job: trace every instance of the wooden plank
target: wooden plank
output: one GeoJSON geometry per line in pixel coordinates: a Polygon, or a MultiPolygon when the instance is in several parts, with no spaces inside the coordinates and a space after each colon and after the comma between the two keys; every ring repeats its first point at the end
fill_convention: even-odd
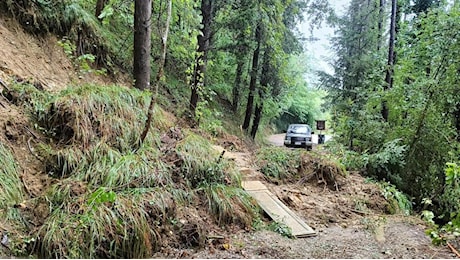
{"type": "Polygon", "coordinates": [[[301,219],[275,196],[270,192],[264,184],[259,181],[243,181],[242,184],[243,188],[256,200],[264,211],[275,221],[283,223],[291,228],[292,234],[293,236],[298,238],[312,236],[316,235],[316,232],[301,219]]]}

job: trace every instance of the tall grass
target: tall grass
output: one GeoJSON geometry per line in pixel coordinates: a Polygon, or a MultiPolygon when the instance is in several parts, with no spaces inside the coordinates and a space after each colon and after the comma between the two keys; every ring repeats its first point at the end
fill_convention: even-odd
{"type": "Polygon", "coordinates": [[[23,185],[19,177],[19,167],[16,162],[10,150],[0,141],[0,210],[0,215],[1,221],[16,221],[20,219],[19,211],[12,206],[19,203],[24,200],[24,194],[23,185]]]}
{"type": "Polygon", "coordinates": [[[210,142],[202,137],[192,133],[187,133],[184,139],[179,142],[176,146],[176,152],[181,160],[180,167],[180,172],[182,176],[188,183],[190,187],[195,188],[204,183],[210,184],[215,183],[223,183],[227,182],[234,183],[240,183],[240,177],[234,170],[229,162],[225,159],[221,158],[219,153],[211,146],[210,142]]]}
{"type": "MultiPolygon", "coordinates": [[[[258,211],[251,198],[240,188],[241,178],[233,162],[224,158],[214,149],[209,141],[190,131],[173,137],[167,144],[162,146],[160,135],[172,126],[160,108],[155,113],[152,130],[143,144],[134,151],[133,146],[137,141],[145,120],[145,109],[150,98],[143,92],[115,86],[109,87],[87,85],[79,87],[73,87],[55,94],[41,94],[38,90],[25,86],[17,86],[17,100],[29,109],[38,129],[48,136],[51,142],[38,146],[38,152],[47,167],[47,173],[56,178],[56,183],[40,198],[47,202],[50,214],[38,232],[34,252],[43,258],[149,258],[162,244],[161,237],[167,235],[181,237],[181,234],[164,234],[165,230],[182,230],[164,227],[177,222],[176,207],[189,207],[195,209],[207,204],[204,214],[213,215],[217,225],[234,224],[250,227],[258,211]]],[[[199,231],[205,228],[195,227],[199,231]]]]}
{"type": "Polygon", "coordinates": [[[201,188],[204,192],[206,198],[206,202],[208,206],[208,210],[215,218],[218,224],[218,225],[233,224],[238,224],[246,227],[250,227],[257,215],[257,207],[254,200],[243,190],[237,187],[233,187],[220,184],[214,184],[210,185],[205,185],[201,188]]]}
{"type": "MultiPolygon", "coordinates": [[[[97,190],[77,196],[66,196],[67,203],[55,207],[52,213],[40,230],[36,250],[39,256],[45,258],[148,258],[161,246],[160,228],[170,218],[175,215],[175,204],[170,193],[160,189],[129,189],[125,191],[116,193],[107,188],[98,188],[97,190]]],[[[51,203],[58,201],[50,199],[51,203]]],[[[55,191],[54,195],[60,193],[55,191]]]]}
{"type": "MultiPolygon", "coordinates": [[[[71,145],[78,145],[87,148],[100,142],[104,142],[121,151],[132,150],[133,144],[139,143],[139,136],[144,127],[147,106],[150,99],[149,93],[114,85],[110,86],[88,85],[70,87],[56,94],[52,94],[40,91],[29,84],[17,84],[13,86],[15,103],[24,105],[29,111],[37,127],[60,144],[71,145]]],[[[173,122],[168,119],[164,111],[158,105],[154,112],[152,125],[156,130],[163,131],[173,126],[173,122]]],[[[158,145],[158,136],[152,136],[146,139],[148,145],[158,145]]],[[[151,131],[151,135],[155,135],[155,131],[151,131]]]]}

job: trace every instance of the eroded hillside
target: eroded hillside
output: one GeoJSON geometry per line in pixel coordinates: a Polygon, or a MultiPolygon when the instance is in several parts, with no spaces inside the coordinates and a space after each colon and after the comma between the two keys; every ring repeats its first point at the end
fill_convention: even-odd
{"type": "Polygon", "coordinates": [[[0,142],[12,155],[14,162],[9,172],[17,174],[16,204],[3,205],[8,217],[0,220],[0,231],[3,237],[7,232],[8,238],[0,248],[0,257],[22,256],[59,257],[101,257],[242,258],[449,258],[455,257],[446,247],[433,247],[424,233],[425,224],[416,217],[391,214],[391,206],[376,185],[368,182],[358,174],[344,175],[326,171],[332,166],[304,152],[299,163],[290,165],[293,174],[284,179],[272,176],[263,171],[276,163],[266,158],[255,157],[252,149],[237,137],[221,133],[212,137],[198,129],[190,129],[178,119],[158,108],[155,127],[146,146],[133,153],[129,148],[142,126],[148,95],[122,86],[108,90],[102,85],[126,82],[125,77],[119,79],[78,72],[53,36],[38,39],[25,33],[12,19],[0,18],[0,77],[2,81],[0,103],[0,142]],[[242,177],[261,180],[276,195],[319,233],[317,237],[291,240],[267,229],[272,223],[263,214],[256,218],[256,207],[239,186],[242,177]],[[84,87],[85,83],[99,84],[84,87]],[[70,85],[75,86],[69,90],[64,90],[70,85]]]}

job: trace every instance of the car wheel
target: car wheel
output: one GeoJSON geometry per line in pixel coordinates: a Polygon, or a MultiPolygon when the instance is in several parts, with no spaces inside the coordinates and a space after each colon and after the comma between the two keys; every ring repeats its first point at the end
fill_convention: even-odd
{"type": "Polygon", "coordinates": [[[307,150],[310,151],[312,150],[312,146],[307,146],[307,150]]]}

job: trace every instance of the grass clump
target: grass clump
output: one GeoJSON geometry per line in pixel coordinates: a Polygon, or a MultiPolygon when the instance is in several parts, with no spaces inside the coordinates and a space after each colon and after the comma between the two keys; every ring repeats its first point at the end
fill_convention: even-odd
{"type": "Polygon", "coordinates": [[[300,156],[301,154],[301,150],[290,150],[280,147],[273,147],[265,147],[257,151],[256,155],[257,159],[256,163],[260,166],[261,172],[266,176],[273,181],[290,179],[298,175],[298,169],[301,164],[300,156]]]}
{"type": "Polygon", "coordinates": [[[3,165],[0,169],[0,213],[1,221],[18,221],[20,218],[18,210],[15,208],[13,206],[23,201],[25,196],[23,186],[19,176],[19,167],[16,162],[10,150],[0,141],[0,165],[3,165]]]}
{"type": "Polygon", "coordinates": [[[203,184],[224,183],[233,184],[241,182],[240,177],[234,169],[234,165],[231,165],[228,160],[222,158],[207,140],[202,137],[192,133],[188,133],[184,138],[178,142],[175,149],[179,159],[178,167],[180,176],[186,181],[188,186],[192,188],[196,188],[203,184]]]}
{"type": "Polygon", "coordinates": [[[39,238],[36,249],[40,258],[143,258],[150,257],[158,248],[160,244],[160,225],[170,216],[175,214],[175,204],[168,193],[159,189],[133,189],[117,193],[108,188],[100,187],[94,191],[77,196],[68,196],[64,207],[56,207],[39,232],[39,238]]]}
{"type": "MultiPolygon", "coordinates": [[[[15,85],[13,98],[26,105],[31,114],[36,126],[56,142],[61,145],[77,145],[84,149],[88,148],[98,143],[103,142],[121,151],[132,150],[133,145],[139,143],[139,136],[143,129],[146,118],[145,112],[150,98],[149,93],[114,85],[110,86],[86,85],[68,88],[56,94],[50,94],[36,89],[30,84],[15,85]]],[[[164,112],[157,105],[152,125],[161,131],[169,128],[173,125],[166,117],[164,112]]]]}
{"type": "Polygon", "coordinates": [[[221,184],[205,185],[201,189],[204,193],[208,207],[208,211],[214,216],[219,226],[222,225],[234,223],[250,228],[257,216],[257,207],[252,198],[243,190],[237,187],[231,187],[221,184]]]}
{"type": "Polygon", "coordinates": [[[131,145],[139,142],[139,137],[145,118],[143,110],[147,102],[148,96],[143,92],[137,91],[115,86],[109,87],[104,87],[92,85],[87,85],[81,87],[69,88],[61,92],[50,106],[48,112],[50,120],[41,123],[48,129],[55,129],[56,135],[54,140],[68,144],[80,144],[84,149],[100,141],[102,141],[120,149],[130,149],[131,145]]]}

